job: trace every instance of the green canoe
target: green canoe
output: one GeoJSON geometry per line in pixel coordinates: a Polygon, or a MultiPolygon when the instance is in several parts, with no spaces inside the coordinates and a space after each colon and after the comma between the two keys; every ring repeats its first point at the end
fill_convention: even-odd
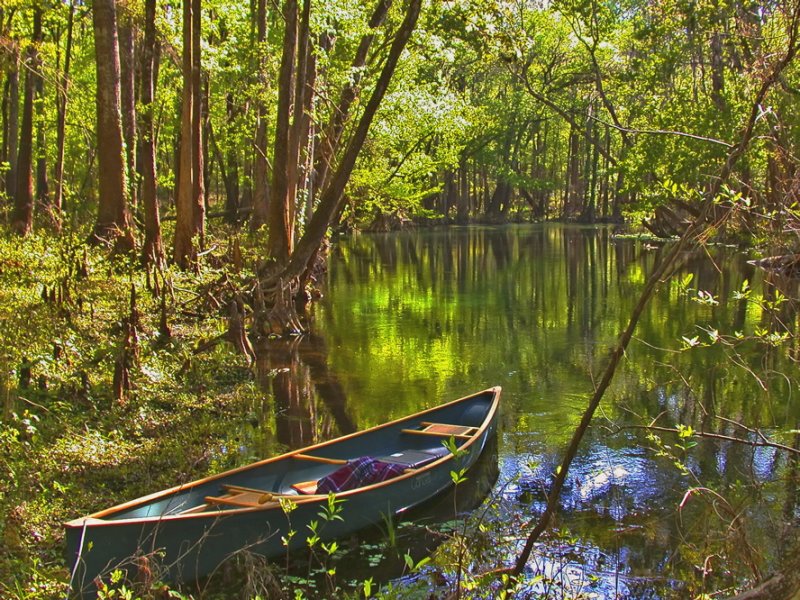
{"type": "Polygon", "coordinates": [[[66,523],[67,560],[72,574],[71,591],[84,596],[96,593],[95,579],[118,569],[127,570],[130,578],[141,568],[158,568],[161,578],[171,581],[188,581],[211,574],[224,562],[244,550],[272,558],[306,546],[307,525],[329,504],[328,493],[317,493],[316,487],[339,481],[351,466],[370,462],[383,466],[390,465],[391,478],[381,481],[355,481],[358,487],[336,491],[341,518],[324,522],[318,533],[323,541],[339,538],[432,498],[453,484],[450,472],[472,467],[495,429],[501,388],[495,387],[395,421],[148,495],[66,523]],[[455,456],[444,448],[447,440],[454,440],[459,449],[455,456]],[[287,512],[285,498],[290,498],[295,508],[287,512]],[[288,531],[298,532],[286,542],[288,531]]]}

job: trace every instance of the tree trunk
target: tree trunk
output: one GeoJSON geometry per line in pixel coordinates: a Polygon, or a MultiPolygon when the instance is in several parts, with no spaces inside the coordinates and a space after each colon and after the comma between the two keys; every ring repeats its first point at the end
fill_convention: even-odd
{"type": "MultiPolygon", "coordinates": [[[[295,112],[292,139],[292,152],[294,168],[292,179],[293,184],[290,189],[290,221],[293,225],[290,247],[294,247],[295,234],[300,235],[301,222],[296,215],[298,202],[297,195],[303,189],[309,196],[313,190],[312,173],[313,169],[313,151],[310,147],[311,117],[313,107],[317,73],[316,55],[310,45],[310,20],[311,0],[304,0],[300,29],[299,52],[299,64],[295,95],[295,112]]],[[[313,198],[307,197],[306,202],[308,221],[313,213],[313,198]]]]}
{"type": "MultiPolygon", "coordinates": [[[[588,223],[594,223],[596,219],[596,194],[597,172],[598,161],[599,157],[598,144],[587,144],[585,150],[586,154],[584,172],[588,180],[587,188],[584,192],[583,197],[583,204],[580,217],[581,222],[588,223]]],[[[594,138],[594,131],[595,127],[594,118],[595,107],[591,103],[588,108],[588,117],[586,122],[586,126],[589,130],[586,135],[587,138],[594,138]]]]}
{"type": "Polygon", "coordinates": [[[174,243],[174,261],[181,268],[185,269],[195,262],[196,250],[194,243],[194,210],[192,174],[193,164],[192,124],[193,106],[192,80],[193,12],[193,0],[183,0],[183,46],[182,57],[183,83],[181,117],[181,130],[177,180],[176,203],[176,227],[174,243]]]}
{"type": "MultiPolygon", "coordinates": [[[[41,207],[46,207],[49,213],[49,187],[47,173],[45,120],[44,107],[44,81],[41,71],[41,62],[38,56],[33,66],[33,75],[35,79],[35,90],[34,101],[36,116],[36,199],[41,207]]],[[[43,40],[42,31],[42,19],[41,8],[37,5],[34,17],[33,41],[37,48],[41,46],[43,40]]]]}
{"type": "Polygon", "coordinates": [[[710,47],[711,49],[711,64],[712,90],[711,94],[712,100],[717,109],[721,111],[725,111],[726,105],[724,94],[724,66],[722,54],[723,50],[722,35],[720,32],[716,31],[712,34],[710,47]]]}
{"type": "Polygon", "coordinates": [[[192,105],[192,193],[193,235],[197,237],[200,249],[204,248],[205,242],[206,209],[204,152],[203,143],[203,97],[201,81],[201,0],[192,0],[192,63],[191,67],[192,105]]]}
{"type": "Polygon", "coordinates": [[[142,110],[140,115],[141,133],[142,206],[144,214],[145,239],[143,244],[141,257],[144,264],[160,265],[164,260],[164,252],[161,231],[159,207],[157,198],[156,149],[154,135],[153,115],[156,81],[154,76],[155,64],[159,55],[156,51],[156,0],[145,0],[145,25],[142,49],[141,84],[141,94],[142,110]]]}
{"type": "Polygon", "coordinates": [[[290,221],[289,193],[290,179],[292,171],[290,167],[292,126],[291,121],[295,81],[295,61],[297,54],[298,20],[298,8],[296,0],[286,0],[283,11],[285,26],[283,48],[278,81],[279,89],[273,163],[273,175],[269,213],[269,228],[268,251],[270,257],[282,266],[287,263],[291,250],[291,232],[293,225],[290,221]]]}
{"type": "Polygon", "coordinates": [[[581,197],[582,193],[581,186],[580,151],[580,136],[574,126],[570,127],[570,136],[567,184],[566,196],[563,217],[570,218],[574,216],[581,202],[581,197]]]}
{"type": "Polygon", "coordinates": [[[126,175],[120,105],[120,67],[115,0],[94,0],[92,9],[96,57],[97,85],[96,95],[99,196],[98,217],[90,241],[114,241],[116,249],[120,251],[132,250],[135,245],[126,195],[126,175]]]}
{"type": "Polygon", "coordinates": [[[134,211],[138,204],[137,184],[136,141],[135,54],[134,48],[135,30],[133,17],[130,13],[131,7],[123,5],[120,15],[119,26],[120,61],[121,75],[121,110],[123,134],[125,143],[125,153],[127,165],[127,173],[128,191],[130,205],[134,211]]]}
{"type": "MultiPolygon", "coordinates": [[[[35,70],[38,59],[38,53],[36,44],[33,40],[27,49],[22,119],[19,140],[14,208],[11,217],[11,225],[13,230],[20,235],[27,235],[32,230],[33,222],[33,208],[34,196],[32,172],[33,146],[33,104],[36,82],[35,70]]],[[[33,7],[34,32],[35,41],[37,27],[41,37],[41,10],[37,2],[33,7]]]]}
{"type": "Polygon", "coordinates": [[[458,180],[455,184],[456,192],[456,202],[457,206],[456,213],[456,220],[459,225],[466,225],[469,221],[470,213],[469,191],[467,163],[466,155],[462,153],[459,163],[458,170],[458,180]]]}
{"type": "MultiPolygon", "coordinates": [[[[238,155],[234,144],[229,144],[224,155],[221,150],[214,130],[209,122],[209,141],[212,153],[219,167],[225,190],[225,221],[233,226],[239,222],[240,212],[238,155]]],[[[228,126],[228,131],[233,131],[236,110],[233,98],[233,94],[229,93],[226,97],[226,107],[228,126]]]]}
{"type": "Polygon", "coordinates": [[[259,83],[258,96],[256,103],[256,132],[254,142],[253,209],[250,225],[252,229],[256,230],[268,222],[269,214],[269,191],[267,149],[267,107],[264,98],[267,85],[266,43],[267,27],[267,17],[266,0],[257,0],[256,21],[258,56],[258,79],[259,83]]]}
{"type": "Polygon", "coordinates": [[[64,66],[59,76],[59,84],[56,98],[57,104],[57,140],[55,174],[55,190],[52,207],[56,227],[60,230],[63,209],[64,180],[65,134],[67,109],[69,97],[69,81],[71,64],[75,6],[74,2],[70,0],[67,27],[67,36],[64,54],[64,66]]]}
{"type": "Polygon", "coordinates": [[[310,8],[311,0],[303,0],[303,8],[298,26],[297,55],[297,66],[294,81],[294,95],[292,111],[292,121],[289,133],[289,140],[287,170],[286,208],[288,231],[288,249],[290,255],[294,246],[294,234],[296,222],[296,206],[298,189],[301,185],[301,148],[305,146],[305,138],[309,132],[306,121],[306,113],[309,107],[306,103],[306,99],[312,97],[310,88],[313,84],[313,72],[311,54],[309,46],[310,28],[310,8]]]}
{"type": "Polygon", "coordinates": [[[18,47],[15,43],[11,52],[8,76],[8,104],[6,134],[7,138],[7,154],[9,165],[9,169],[6,176],[6,193],[9,198],[15,198],[17,187],[18,159],[19,119],[19,52],[18,47]]]}
{"type": "Polygon", "coordinates": [[[350,115],[350,110],[359,93],[361,81],[369,50],[375,36],[374,30],[383,25],[393,0],[379,0],[369,22],[370,31],[362,36],[351,66],[352,79],[342,91],[338,105],[332,112],[331,117],[320,142],[316,147],[317,153],[314,160],[315,186],[317,190],[323,190],[327,185],[332,161],[338,147],[344,127],[350,115]]]}

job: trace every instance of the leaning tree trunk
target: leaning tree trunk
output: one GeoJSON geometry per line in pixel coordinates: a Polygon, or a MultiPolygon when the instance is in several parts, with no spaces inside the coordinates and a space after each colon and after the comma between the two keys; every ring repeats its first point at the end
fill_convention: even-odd
{"type": "Polygon", "coordinates": [[[384,97],[400,57],[416,25],[421,6],[421,0],[410,0],[404,19],[398,30],[380,75],[357,126],[344,152],[337,170],[331,177],[329,185],[322,193],[317,207],[305,233],[292,254],[289,264],[283,276],[284,280],[300,277],[309,266],[311,260],[324,240],[327,230],[337,215],[342,201],[344,189],[349,179],[372,122],[384,97]]]}
{"type": "Polygon", "coordinates": [[[97,107],[97,130],[99,197],[98,216],[90,242],[113,241],[117,250],[125,251],[132,250],[135,245],[127,203],[125,161],[120,106],[120,69],[115,0],[94,0],[92,11],[95,41],[97,81],[96,101],[97,107]]]}
{"type": "Polygon", "coordinates": [[[331,114],[330,121],[324,130],[321,140],[317,145],[314,158],[315,186],[317,190],[322,190],[327,186],[332,167],[333,158],[339,146],[342,133],[349,117],[351,108],[359,95],[360,85],[370,48],[375,36],[374,31],[383,24],[393,0],[379,0],[370,19],[368,32],[362,36],[351,66],[352,78],[342,91],[339,102],[331,114]]]}
{"type": "Polygon", "coordinates": [[[519,576],[524,570],[536,543],[543,532],[548,528],[560,505],[560,496],[572,463],[579,449],[583,438],[604,395],[612,380],[636,329],[638,321],[658,286],[674,274],[676,260],[690,242],[696,241],[707,225],[708,217],[713,214],[717,197],[731,175],[736,164],[748,148],[753,138],[756,124],[762,113],[762,106],[772,88],[780,78],[783,72],[793,61],[798,51],[798,39],[800,35],[800,6],[796,6],[793,12],[789,29],[789,39],[786,53],[764,77],[750,108],[749,114],[741,132],[739,142],[731,148],[724,163],[704,196],[702,210],[668,254],[649,276],[634,308],[627,325],[620,335],[596,388],[568,445],[560,466],[557,470],[547,500],[546,507],[529,533],[512,569],[497,570],[497,574],[504,573],[519,576]]]}
{"type": "Polygon", "coordinates": [[[272,310],[260,318],[274,333],[277,325],[284,331],[297,329],[299,325],[294,309],[293,302],[301,283],[307,276],[323,243],[329,227],[340,217],[344,190],[349,179],[372,122],[383,99],[396,69],[399,59],[416,25],[421,7],[421,0],[410,0],[402,23],[398,29],[371,95],[342,155],[341,159],[326,188],[322,191],[315,211],[307,226],[304,234],[295,247],[285,268],[271,269],[265,275],[264,288],[269,290],[272,295],[272,310]]]}

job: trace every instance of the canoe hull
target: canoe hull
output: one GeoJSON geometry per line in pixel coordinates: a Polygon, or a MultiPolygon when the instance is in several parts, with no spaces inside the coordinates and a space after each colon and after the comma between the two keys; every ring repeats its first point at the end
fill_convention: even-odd
{"type": "MultiPolygon", "coordinates": [[[[482,407],[483,417],[474,436],[463,444],[457,456],[448,455],[402,476],[377,484],[337,494],[338,519],[325,520],[320,515],[328,505],[328,497],[292,496],[293,508],[288,512],[275,501],[264,507],[189,514],[172,514],[163,508],[180,496],[189,505],[224,482],[243,485],[257,479],[261,471],[279,472],[278,480],[286,479],[279,466],[286,456],[278,457],[261,467],[249,466],[129,503],[67,523],[66,530],[68,559],[74,571],[71,589],[83,595],[92,594],[95,589],[94,578],[117,568],[127,569],[130,576],[145,563],[155,576],[168,581],[188,581],[213,574],[219,566],[239,553],[250,552],[272,558],[307,547],[307,539],[311,534],[307,524],[317,520],[317,533],[323,542],[344,537],[369,525],[382,522],[385,517],[400,513],[437,495],[453,485],[451,473],[474,465],[491,436],[495,435],[499,387],[442,406],[444,415],[454,421],[460,402],[482,407]],[[139,516],[157,506],[162,515],[139,516]]],[[[437,416],[436,408],[399,421],[292,453],[306,452],[321,455],[345,455],[374,444],[370,439],[395,439],[398,431],[437,416]]],[[[416,441],[417,436],[409,436],[411,444],[432,443],[431,439],[416,441]]],[[[332,466],[316,466],[322,472],[332,466]]],[[[269,489],[279,489],[274,482],[269,489]]]]}

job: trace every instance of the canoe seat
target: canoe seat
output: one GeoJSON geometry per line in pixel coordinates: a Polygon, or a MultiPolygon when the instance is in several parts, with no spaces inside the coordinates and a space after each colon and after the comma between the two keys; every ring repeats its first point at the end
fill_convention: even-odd
{"type": "Polygon", "coordinates": [[[443,437],[451,437],[466,439],[470,439],[478,431],[478,427],[441,423],[436,423],[423,421],[421,423],[422,429],[403,429],[402,433],[425,435],[429,435],[443,437]]]}
{"type": "Polygon", "coordinates": [[[206,496],[204,499],[207,507],[222,505],[238,507],[254,507],[261,506],[269,502],[274,500],[274,495],[269,491],[229,484],[222,484],[222,488],[225,494],[220,496],[206,496]]]}
{"type": "Polygon", "coordinates": [[[291,485],[292,489],[303,495],[312,495],[316,493],[318,481],[316,480],[311,480],[309,481],[299,482],[291,485]]]}

